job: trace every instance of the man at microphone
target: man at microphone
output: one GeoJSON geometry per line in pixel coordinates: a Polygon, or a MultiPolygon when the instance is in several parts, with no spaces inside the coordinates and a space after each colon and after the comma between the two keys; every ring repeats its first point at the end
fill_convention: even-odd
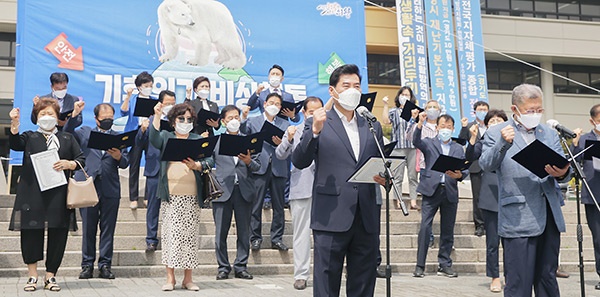
{"type": "MultiPolygon", "coordinates": [[[[315,110],[311,119],[307,119],[300,142],[293,153],[292,160],[295,167],[301,169],[309,167],[315,161],[315,175],[311,216],[311,225],[314,241],[314,277],[313,296],[339,296],[342,272],[345,259],[347,264],[347,277],[346,288],[347,296],[373,296],[376,276],[376,260],[379,240],[380,214],[376,199],[375,184],[347,183],[348,178],[365,162],[371,157],[379,155],[377,145],[369,129],[368,121],[354,112],[360,101],[361,77],[357,65],[348,64],[335,69],[329,78],[329,93],[335,106],[327,112],[324,107],[315,110]]],[[[375,121],[374,126],[379,143],[383,146],[381,126],[375,121]]],[[[375,175],[374,180],[381,184],[385,184],[385,179],[375,175]]]]}
{"type": "Polygon", "coordinates": [[[570,180],[570,170],[569,165],[562,168],[546,164],[545,171],[550,175],[541,179],[512,159],[514,155],[536,140],[540,141],[561,155],[564,154],[556,131],[540,122],[544,110],[542,107],[543,93],[537,85],[523,84],[514,88],[512,94],[512,105],[513,117],[509,121],[490,127],[484,135],[482,153],[479,162],[484,171],[496,171],[499,183],[498,234],[502,240],[504,255],[504,268],[506,280],[505,296],[531,296],[532,287],[536,296],[560,296],[556,275],[560,242],[560,232],[565,232],[565,224],[561,208],[562,195],[557,183],[570,180]]]}

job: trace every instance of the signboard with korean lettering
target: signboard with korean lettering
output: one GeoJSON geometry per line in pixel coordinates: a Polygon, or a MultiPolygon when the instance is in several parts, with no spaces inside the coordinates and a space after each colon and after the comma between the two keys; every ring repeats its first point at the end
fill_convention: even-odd
{"type": "Polygon", "coordinates": [[[473,104],[478,101],[483,101],[488,102],[488,94],[486,70],[484,51],[482,47],[483,39],[479,0],[454,0],[454,9],[456,28],[459,72],[460,74],[459,79],[460,83],[462,111],[463,117],[468,117],[471,121],[475,119],[473,104]]]}
{"type": "Polygon", "coordinates": [[[427,58],[425,21],[423,7],[423,0],[397,0],[397,10],[399,43],[400,69],[400,73],[401,81],[403,86],[409,86],[413,91],[421,107],[430,99],[429,90],[429,84],[427,58]]]}
{"type": "Polygon", "coordinates": [[[460,96],[458,82],[458,74],[456,60],[455,44],[453,35],[454,29],[452,14],[451,0],[431,0],[425,2],[426,21],[429,26],[427,32],[428,48],[428,56],[430,68],[430,74],[429,74],[432,99],[438,101],[443,111],[453,117],[455,122],[455,135],[459,132],[461,127],[460,96]]]}
{"type": "MultiPolygon", "coordinates": [[[[14,107],[21,107],[21,131],[37,129],[29,119],[34,96],[51,93],[49,77],[52,72],[64,72],[69,75],[68,93],[87,102],[83,114],[84,125],[95,126],[93,107],[100,103],[109,103],[118,111],[130,88],[135,88],[134,79],[141,71],[147,71],[155,77],[152,94],[155,98],[160,91],[169,89],[176,93],[178,102],[182,103],[196,76],[207,76],[211,83],[209,99],[221,106],[232,104],[242,107],[259,84],[267,82],[269,69],[274,64],[280,64],[285,70],[281,88],[293,95],[296,102],[312,95],[328,100],[328,80],[333,69],[345,63],[358,64],[363,76],[363,92],[369,91],[366,64],[364,4],[362,0],[314,1],[287,1],[283,6],[281,1],[271,0],[255,1],[215,0],[81,1],[59,0],[28,0],[18,2],[16,77],[14,107]]],[[[11,154],[14,163],[21,163],[20,154],[11,154]]],[[[115,127],[125,119],[117,117],[115,127]]]]}

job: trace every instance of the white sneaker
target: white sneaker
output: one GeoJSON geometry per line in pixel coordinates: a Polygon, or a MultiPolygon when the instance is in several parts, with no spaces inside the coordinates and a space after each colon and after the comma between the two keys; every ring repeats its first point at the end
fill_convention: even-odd
{"type": "Polygon", "coordinates": [[[130,209],[135,210],[138,208],[138,202],[136,201],[132,201],[130,204],[130,209]]]}

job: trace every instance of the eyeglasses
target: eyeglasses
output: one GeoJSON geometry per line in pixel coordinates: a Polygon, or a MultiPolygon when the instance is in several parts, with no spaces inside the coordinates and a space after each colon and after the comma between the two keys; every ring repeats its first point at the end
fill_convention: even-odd
{"type": "Polygon", "coordinates": [[[525,112],[521,112],[517,107],[517,111],[518,109],[520,113],[525,114],[531,115],[534,114],[540,114],[544,112],[544,108],[541,108],[533,110],[534,109],[530,110],[526,110],[525,112]]]}
{"type": "Polygon", "coordinates": [[[193,119],[190,117],[185,117],[181,116],[176,118],[179,123],[185,123],[185,122],[189,123],[193,123],[193,119]]]}

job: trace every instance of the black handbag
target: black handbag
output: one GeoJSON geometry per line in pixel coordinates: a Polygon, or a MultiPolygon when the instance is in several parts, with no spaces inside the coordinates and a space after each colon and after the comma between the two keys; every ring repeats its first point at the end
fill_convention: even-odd
{"type": "Polygon", "coordinates": [[[224,192],[222,186],[218,181],[214,172],[210,169],[203,171],[203,198],[205,202],[209,202],[218,198],[221,197],[224,192]]]}

